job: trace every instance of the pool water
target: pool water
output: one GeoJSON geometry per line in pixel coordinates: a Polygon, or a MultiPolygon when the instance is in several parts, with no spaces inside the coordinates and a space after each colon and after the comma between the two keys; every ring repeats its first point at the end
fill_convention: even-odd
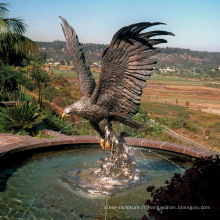
{"type": "Polygon", "coordinates": [[[79,146],[79,147],[69,148],[66,150],[45,152],[32,154],[21,163],[12,165],[4,169],[0,174],[0,219],[73,219],[140,219],[148,211],[144,205],[145,201],[150,198],[150,194],[146,190],[148,185],[162,186],[166,180],[171,178],[175,172],[183,174],[185,169],[191,166],[190,158],[180,155],[163,151],[150,150],[138,147],[130,147],[129,150],[131,158],[136,163],[135,167],[146,177],[144,182],[121,191],[116,194],[111,196],[104,194],[95,195],[79,190],[79,187],[72,186],[67,182],[63,178],[68,171],[74,169],[97,169],[101,166],[98,162],[100,158],[104,158],[109,155],[109,152],[104,151],[98,146],[79,146]]]}

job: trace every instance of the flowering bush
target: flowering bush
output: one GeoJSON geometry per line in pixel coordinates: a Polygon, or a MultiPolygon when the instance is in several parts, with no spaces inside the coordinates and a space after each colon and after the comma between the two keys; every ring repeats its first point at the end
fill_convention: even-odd
{"type": "Polygon", "coordinates": [[[35,135],[36,138],[41,139],[46,138],[50,138],[55,137],[50,135],[44,130],[40,130],[37,135],[35,135]]]}
{"type": "MultiPolygon", "coordinates": [[[[186,170],[184,174],[185,175],[175,174],[169,182],[168,179],[165,183],[166,185],[157,189],[153,186],[149,186],[146,190],[151,193],[152,199],[148,199],[145,203],[148,207],[148,215],[156,220],[169,220],[176,219],[180,220],[185,219],[209,219],[207,218],[215,219],[219,219],[220,215],[220,160],[218,156],[216,157],[211,157],[199,159],[196,159],[194,163],[192,168],[186,170]]],[[[146,214],[142,219],[147,220],[146,214]]]]}

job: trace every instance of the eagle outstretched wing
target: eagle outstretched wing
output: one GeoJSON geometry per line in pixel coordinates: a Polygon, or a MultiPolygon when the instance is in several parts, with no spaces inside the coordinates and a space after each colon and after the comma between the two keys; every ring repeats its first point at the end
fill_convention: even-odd
{"type": "Polygon", "coordinates": [[[79,41],[78,37],[75,31],[68,23],[64,18],[60,17],[63,23],[63,25],[61,24],[64,35],[66,39],[66,46],[69,53],[72,57],[75,66],[79,81],[80,89],[80,95],[81,97],[85,96],[90,97],[96,85],[94,78],[92,76],[90,69],[86,64],[83,48],[79,41]]]}
{"type": "Polygon", "coordinates": [[[142,92],[143,88],[146,87],[146,80],[150,78],[151,74],[154,69],[157,62],[153,56],[161,51],[153,46],[162,43],[166,43],[167,41],[163,39],[151,39],[151,37],[162,35],[175,35],[165,31],[155,31],[140,33],[140,32],[149,27],[156,25],[163,24],[158,22],[155,23],[143,22],[121,28],[114,36],[110,44],[103,53],[102,62],[102,67],[99,82],[94,91],[91,98],[96,103],[101,106],[104,106],[108,108],[110,112],[118,112],[129,117],[137,113],[139,109],[142,92]]]}

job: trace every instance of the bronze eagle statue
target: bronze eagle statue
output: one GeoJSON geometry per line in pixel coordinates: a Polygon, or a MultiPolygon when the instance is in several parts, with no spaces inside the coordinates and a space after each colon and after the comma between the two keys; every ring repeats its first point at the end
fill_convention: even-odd
{"type": "Polygon", "coordinates": [[[64,18],[60,17],[63,23],[62,28],[66,41],[66,46],[69,53],[72,58],[78,76],[80,88],[80,100],[65,108],[62,117],[70,116],[75,114],[88,120],[93,128],[100,134],[100,144],[103,149],[110,150],[112,145],[118,143],[119,139],[112,130],[111,121],[118,121],[132,127],[140,127],[140,124],[129,118],[138,112],[143,88],[147,86],[146,80],[150,78],[151,74],[154,69],[157,62],[154,56],[160,52],[160,49],[153,46],[168,42],[164,39],[159,39],[151,38],[160,35],[174,35],[173,33],[162,31],[153,31],[141,33],[143,30],[152,26],[164,24],[159,22],[152,23],[148,22],[143,22],[130,25],[122,28],[115,33],[109,46],[104,51],[102,55],[102,64],[100,77],[97,86],[89,67],[86,63],[83,47],[79,40],[75,31],[64,18]]]}

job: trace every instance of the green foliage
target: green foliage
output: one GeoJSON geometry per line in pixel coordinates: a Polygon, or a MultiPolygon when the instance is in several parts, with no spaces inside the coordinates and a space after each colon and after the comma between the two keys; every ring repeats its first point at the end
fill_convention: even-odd
{"type": "Polygon", "coordinates": [[[3,133],[4,131],[4,129],[2,125],[0,123],[0,133],[3,133]]]}
{"type": "Polygon", "coordinates": [[[43,98],[50,101],[51,102],[57,95],[58,97],[58,93],[55,87],[51,84],[49,85],[44,89],[43,94],[43,98]]]}
{"type": "Polygon", "coordinates": [[[35,65],[33,69],[32,70],[31,76],[33,80],[34,79],[36,87],[38,88],[38,102],[42,107],[42,96],[43,90],[48,84],[51,80],[51,79],[48,73],[40,68],[40,66],[36,65],[35,65]]]}
{"type": "Polygon", "coordinates": [[[33,73],[32,71],[31,76],[35,81],[37,86],[39,87],[39,85],[42,86],[43,84],[47,84],[51,80],[49,74],[45,71],[41,69],[39,68],[41,67],[35,67],[37,68],[33,68],[33,73]]]}
{"type": "Polygon", "coordinates": [[[96,131],[92,128],[88,121],[86,121],[83,119],[82,121],[78,121],[71,123],[68,122],[63,120],[58,116],[54,115],[49,112],[47,112],[44,121],[48,129],[49,129],[60,132],[67,135],[96,135],[96,131]]]}
{"type": "Polygon", "coordinates": [[[74,124],[75,134],[73,135],[97,135],[97,133],[92,127],[89,122],[90,121],[88,121],[84,119],[80,120],[82,121],[76,122],[74,124]]]}
{"type": "Polygon", "coordinates": [[[70,86],[70,84],[66,78],[62,75],[53,75],[54,79],[53,77],[53,81],[58,85],[65,86],[70,86]]]}
{"type": "Polygon", "coordinates": [[[36,87],[35,82],[31,79],[25,81],[25,85],[26,89],[32,92],[36,87]]]}
{"type": "Polygon", "coordinates": [[[19,85],[25,84],[22,76],[23,75],[22,72],[16,70],[12,67],[10,66],[7,66],[0,68],[0,94],[4,92],[13,92],[19,89],[19,85]]]}
{"type": "Polygon", "coordinates": [[[147,111],[142,108],[140,108],[139,113],[133,116],[132,119],[136,121],[141,123],[143,126],[139,129],[134,129],[127,126],[123,125],[122,126],[119,133],[121,132],[125,132],[131,136],[133,137],[144,138],[157,138],[161,136],[163,132],[163,129],[161,125],[157,123],[155,124],[151,122],[149,113],[147,113],[147,111]]]}
{"type": "MultiPolygon", "coordinates": [[[[218,156],[216,157],[211,157],[199,159],[196,159],[194,163],[192,168],[186,170],[184,174],[185,175],[175,174],[169,182],[168,180],[164,183],[167,185],[157,188],[154,186],[149,186],[146,190],[151,193],[152,199],[148,199],[145,203],[148,207],[148,213],[150,217],[156,220],[171,220],[178,219],[182,220],[189,219],[209,219],[207,218],[215,219],[220,213],[220,204],[219,200],[220,196],[220,160],[218,156]],[[177,207],[174,209],[164,208],[162,207],[177,207]],[[184,208],[177,208],[179,207],[186,207],[184,208]]],[[[142,219],[146,220],[149,219],[145,215],[142,219]]]]}
{"type": "Polygon", "coordinates": [[[218,83],[208,83],[203,86],[218,88],[219,90],[220,88],[220,84],[218,83]]]}
{"type": "Polygon", "coordinates": [[[27,25],[19,18],[8,18],[8,14],[9,10],[6,8],[9,6],[8,4],[0,3],[0,60],[5,64],[13,65],[11,64],[19,65],[22,61],[25,56],[25,53],[34,53],[37,49],[38,51],[38,46],[32,41],[28,38],[22,35],[25,33],[27,25]]]}
{"type": "Polygon", "coordinates": [[[159,123],[160,124],[165,125],[169,125],[170,123],[170,118],[164,118],[160,116],[159,116],[155,118],[155,121],[159,123]]]}
{"type": "Polygon", "coordinates": [[[219,133],[220,133],[220,122],[216,122],[212,124],[208,127],[215,129],[214,130],[219,133]]]}
{"type": "Polygon", "coordinates": [[[177,118],[173,120],[172,121],[170,125],[172,129],[177,129],[184,128],[194,132],[198,132],[199,130],[199,128],[198,128],[191,123],[189,121],[182,117],[178,117],[180,118],[177,118]]]}
{"type": "Polygon", "coordinates": [[[48,138],[52,138],[55,136],[49,135],[45,130],[42,130],[38,131],[38,132],[35,136],[35,138],[41,139],[48,138]]]}
{"type": "Polygon", "coordinates": [[[212,147],[219,147],[220,145],[220,122],[216,122],[212,123],[209,127],[209,129],[211,129],[211,131],[209,130],[206,130],[206,135],[208,136],[208,140],[210,143],[212,147]]]}
{"type": "Polygon", "coordinates": [[[23,85],[24,85],[29,81],[25,79],[24,74],[20,71],[10,66],[5,66],[1,68],[0,69],[0,101],[28,101],[32,99],[22,91],[23,89],[23,85]]]}
{"type": "Polygon", "coordinates": [[[31,97],[28,95],[19,90],[18,91],[10,92],[4,92],[4,93],[0,95],[0,101],[31,101],[31,97]]]}
{"type": "Polygon", "coordinates": [[[164,117],[173,117],[178,116],[179,113],[182,112],[188,111],[189,110],[185,107],[178,105],[173,105],[165,103],[142,103],[141,106],[144,109],[148,109],[148,112],[155,114],[153,115],[158,115],[164,117]]]}
{"type": "Polygon", "coordinates": [[[44,117],[42,112],[41,111],[39,106],[31,102],[30,103],[24,102],[23,103],[19,103],[14,107],[8,108],[4,108],[0,107],[0,123],[3,127],[5,129],[13,129],[17,131],[25,129],[24,130],[33,128],[33,126],[41,122],[41,121],[44,117]]]}
{"type": "Polygon", "coordinates": [[[28,137],[30,134],[31,133],[23,129],[21,131],[20,129],[17,133],[17,135],[23,136],[27,135],[28,137]]]}
{"type": "MultiPolygon", "coordinates": [[[[51,42],[36,42],[40,48],[45,48],[44,52],[45,51],[47,55],[47,58],[52,58],[54,62],[55,61],[59,61],[63,60],[68,63],[69,61],[69,57],[68,53],[63,53],[62,49],[66,50],[66,42],[62,41],[56,41],[58,40],[51,42]]],[[[100,63],[102,55],[102,53],[106,48],[109,45],[99,44],[92,44],[88,43],[90,44],[83,44],[83,46],[85,53],[87,64],[90,65],[96,62],[100,63]]]]}
{"type": "Polygon", "coordinates": [[[25,65],[27,65],[33,63],[40,65],[44,64],[46,61],[46,54],[44,52],[40,51],[36,51],[34,54],[30,54],[26,55],[26,61],[25,65]]]}
{"type": "Polygon", "coordinates": [[[49,112],[46,113],[46,118],[45,116],[44,121],[47,127],[52,130],[60,132],[67,135],[74,135],[72,134],[76,133],[75,129],[65,121],[55,115],[53,115],[49,112]]]}

